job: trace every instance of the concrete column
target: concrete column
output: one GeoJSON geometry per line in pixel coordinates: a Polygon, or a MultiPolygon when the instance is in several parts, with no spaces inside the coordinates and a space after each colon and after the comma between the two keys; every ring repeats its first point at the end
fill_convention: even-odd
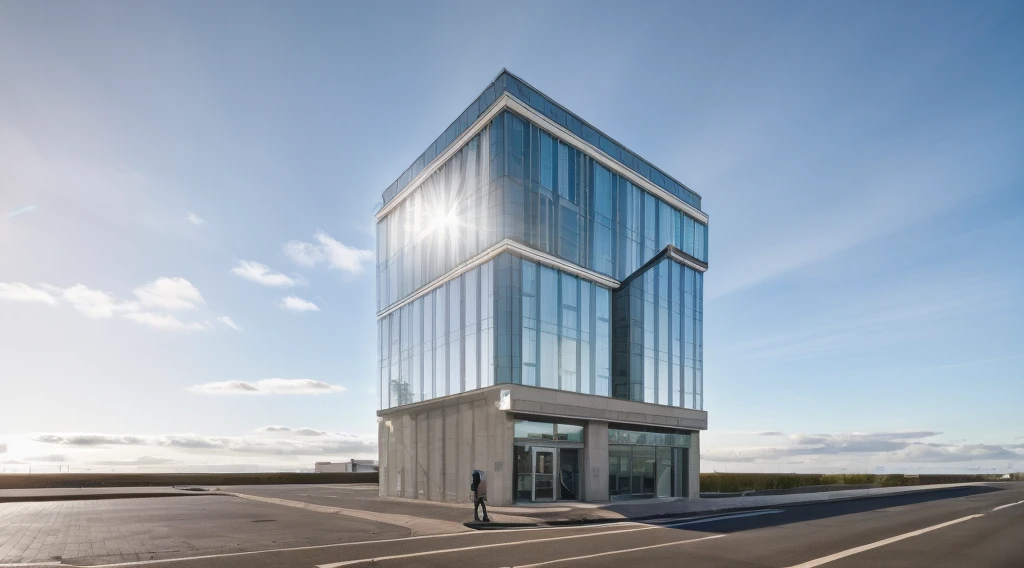
{"type": "Polygon", "coordinates": [[[387,437],[388,431],[382,420],[378,424],[378,446],[379,450],[378,457],[379,482],[378,485],[379,489],[378,491],[380,496],[388,496],[387,490],[388,486],[387,479],[387,475],[389,470],[388,466],[387,437]]]}
{"type": "Polygon", "coordinates": [[[608,474],[608,426],[607,422],[589,421],[585,427],[585,441],[583,471],[583,495],[585,501],[609,501],[608,474]]]}
{"type": "Polygon", "coordinates": [[[691,433],[691,444],[689,449],[688,462],[689,489],[688,496],[691,500],[699,498],[700,488],[700,445],[699,441],[700,433],[698,430],[691,433]]]}

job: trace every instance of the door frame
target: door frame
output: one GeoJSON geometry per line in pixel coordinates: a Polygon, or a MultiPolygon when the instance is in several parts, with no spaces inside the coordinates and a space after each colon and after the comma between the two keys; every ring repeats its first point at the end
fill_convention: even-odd
{"type": "Polygon", "coordinates": [[[532,502],[553,502],[557,500],[557,496],[558,488],[557,484],[558,474],[558,448],[553,446],[530,446],[531,458],[531,498],[532,502]],[[537,454],[542,452],[550,454],[552,457],[551,463],[552,469],[551,479],[552,485],[552,498],[538,499],[536,494],[537,480],[537,454]]]}

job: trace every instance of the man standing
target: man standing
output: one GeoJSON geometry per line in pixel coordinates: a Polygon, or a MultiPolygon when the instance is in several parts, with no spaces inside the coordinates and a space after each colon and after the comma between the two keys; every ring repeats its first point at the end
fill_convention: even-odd
{"type": "Polygon", "coordinates": [[[475,469],[472,474],[471,489],[474,505],[474,521],[481,521],[477,510],[482,507],[483,511],[483,522],[490,522],[485,505],[487,490],[487,486],[484,472],[475,469]]]}

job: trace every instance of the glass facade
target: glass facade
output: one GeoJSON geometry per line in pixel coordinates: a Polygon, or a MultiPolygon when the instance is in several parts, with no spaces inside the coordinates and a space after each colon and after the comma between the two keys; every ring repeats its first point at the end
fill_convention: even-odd
{"type": "Polygon", "coordinates": [[[645,497],[680,497],[686,494],[688,455],[687,449],[690,445],[689,434],[644,432],[609,428],[609,493],[613,499],[645,497]]]}
{"type": "Polygon", "coordinates": [[[614,355],[612,396],[620,398],[702,410],[702,310],[703,274],[667,257],[650,265],[613,293],[613,314],[614,355]]]}
{"type": "Polygon", "coordinates": [[[383,310],[506,238],[618,280],[624,280],[669,244],[698,260],[707,263],[707,226],[602,166],[584,152],[552,137],[546,132],[511,112],[503,112],[378,223],[378,309],[383,310]]]}
{"type": "Polygon", "coordinates": [[[493,260],[454,278],[378,320],[379,383],[380,408],[384,409],[463,392],[495,384],[494,352],[494,287],[493,260]]]}
{"type": "MultiPolygon", "coordinates": [[[[379,373],[380,408],[385,409],[498,384],[519,384],[696,409],[702,409],[702,272],[677,260],[704,268],[708,257],[706,225],[607,168],[584,151],[507,110],[500,113],[378,221],[377,242],[379,373]],[[504,252],[467,271],[465,264],[506,238],[552,258],[537,262],[524,252],[504,252]],[[681,254],[656,260],[670,246],[681,254]]],[[[653,182],[699,207],[697,198],[663,174],[524,85],[518,86],[510,75],[488,88],[491,102],[505,89],[589,142],[653,182]]],[[[392,197],[459,136],[491,103],[479,99],[388,192],[392,197]]]]}
{"type": "Polygon", "coordinates": [[[465,131],[506,91],[534,110],[573,133],[641,176],[699,210],[701,205],[700,196],[574,114],[515,76],[503,70],[494,81],[483,92],[413,163],[382,195],[383,203],[387,204],[400,192],[438,155],[445,151],[465,131]]]}

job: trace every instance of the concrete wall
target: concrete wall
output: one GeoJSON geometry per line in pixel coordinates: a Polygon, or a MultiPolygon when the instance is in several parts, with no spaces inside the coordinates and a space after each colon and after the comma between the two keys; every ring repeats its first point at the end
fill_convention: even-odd
{"type": "Polygon", "coordinates": [[[583,491],[584,501],[609,501],[608,448],[608,426],[607,422],[589,421],[585,427],[585,441],[583,471],[584,486],[583,491]]]}
{"type": "Polygon", "coordinates": [[[379,413],[378,435],[380,462],[379,495],[460,503],[470,503],[470,475],[473,469],[485,471],[488,476],[488,502],[497,505],[510,504],[512,492],[513,421],[511,414],[496,408],[498,390],[486,389],[387,410],[379,413]]]}
{"type": "Polygon", "coordinates": [[[707,426],[707,412],[525,386],[504,384],[420,403],[379,411],[380,495],[468,504],[470,476],[473,469],[484,470],[488,476],[488,501],[496,506],[513,503],[513,416],[517,414],[556,420],[560,418],[581,421],[585,424],[585,444],[581,466],[582,496],[585,501],[605,501],[609,499],[608,476],[608,422],[684,429],[692,431],[692,445],[688,453],[689,471],[688,488],[691,499],[699,495],[699,431],[707,426]],[[496,404],[502,389],[511,390],[511,411],[498,410],[496,404]]]}
{"type": "Polygon", "coordinates": [[[691,434],[691,445],[689,449],[688,464],[689,484],[687,496],[692,499],[699,498],[700,492],[700,436],[698,431],[691,434]]]}

